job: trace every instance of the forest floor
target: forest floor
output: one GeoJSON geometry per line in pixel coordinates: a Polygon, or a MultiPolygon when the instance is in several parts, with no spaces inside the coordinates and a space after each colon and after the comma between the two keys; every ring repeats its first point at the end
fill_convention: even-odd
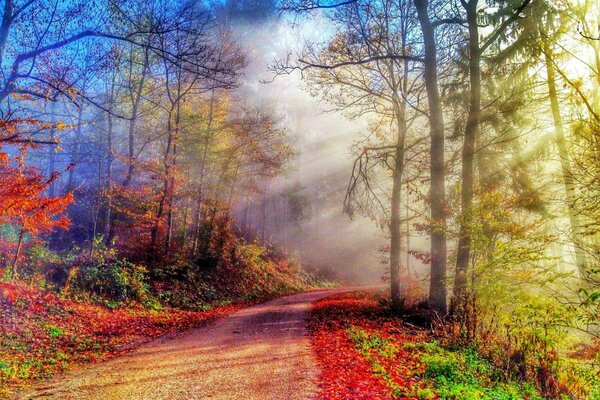
{"type": "MultiPolygon", "coordinates": [[[[14,352],[38,361],[15,363],[21,367],[20,373],[39,378],[71,365],[80,366],[87,361],[103,361],[60,374],[27,390],[22,388],[16,398],[23,399],[39,398],[84,400],[149,399],[265,399],[371,400],[398,399],[461,399],[542,400],[534,386],[501,377],[501,372],[472,349],[449,346],[433,330],[421,327],[430,323],[418,307],[401,314],[390,312],[386,296],[374,289],[338,288],[312,291],[283,297],[253,306],[224,306],[205,312],[108,310],[64,302],[49,295],[39,299],[33,291],[31,297],[14,299],[13,309],[35,310],[36,315],[48,314],[42,327],[32,322],[25,326],[1,327],[28,335],[28,342],[14,352]],[[158,339],[131,350],[144,340],[160,335],[158,339]],[[202,326],[177,334],[164,335],[198,325],[202,326]],[[101,313],[113,313],[109,319],[101,313]],[[62,307],[58,314],[52,307],[62,307]]],[[[4,285],[2,298],[11,299],[10,286],[4,285]]],[[[15,324],[25,320],[16,314],[15,324]]],[[[0,340],[11,340],[3,332],[0,340]]]]}
{"type": "MultiPolygon", "coordinates": [[[[307,322],[313,302],[340,292],[345,289],[331,289],[310,292],[284,297],[234,312],[212,324],[173,338],[161,338],[120,357],[76,371],[69,372],[22,394],[19,398],[94,399],[249,399],[307,399],[317,395],[318,370],[311,349],[311,343],[307,333],[307,322]]],[[[220,314],[230,313],[230,308],[220,314]]]]}
{"type": "Polygon", "coordinates": [[[309,324],[312,347],[320,370],[318,400],[442,399],[475,400],[542,400],[536,389],[527,383],[513,381],[490,363],[474,349],[450,345],[430,327],[431,319],[426,317],[427,312],[414,306],[400,313],[391,313],[386,296],[376,291],[359,291],[340,294],[317,301],[314,305],[309,324]]]}
{"type": "Polygon", "coordinates": [[[247,305],[243,303],[218,306],[206,311],[186,311],[169,308],[149,310],[139,305],[135,307],[112,309],[99,305],[68,300],[47,292],[40,291],[19,283],[0,283],[0,399],[9,398],[13,393],[37,380],[47,379],[57,373],[91,363],[97,363],[123,354],[155,338],[205,325],[209,322],[232,313],[247,305]]]}

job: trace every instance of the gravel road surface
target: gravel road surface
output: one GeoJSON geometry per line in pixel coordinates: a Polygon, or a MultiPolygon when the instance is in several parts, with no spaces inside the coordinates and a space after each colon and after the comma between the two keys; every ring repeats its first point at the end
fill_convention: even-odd
{"type": "Polygon", "coordinates": [[[68,373],[35,388],[29,393],[22,395],[20,399],[71,399],[75,400],[98,399],[106,400],[165,399],[169,400],[214,399],[266,400],[270,399],[297,400],[311,399],[317,391],[316,382],[318,371],[311,352],[306,323],[310,310],[311,303],[344,290],[337,289],[311,292],[284,297],[239,311],[206,327],[193,330],[179,337],[159,339],[143,346],[131,353],[100,364],[90,366],[78,372],[68,373]]]}

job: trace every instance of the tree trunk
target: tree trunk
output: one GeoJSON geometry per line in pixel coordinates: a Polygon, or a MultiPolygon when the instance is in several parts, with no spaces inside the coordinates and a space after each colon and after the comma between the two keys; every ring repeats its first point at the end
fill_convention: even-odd
{"type": "Polygon", "coordinates": [[[406,211],[405,231],[406,239],[405,259],[407,275],[410,276],[410,223],[409,216],[410,218],[409,210],[410,198],[409,185],[409,181],[406,184],[406,202],[407,206],[405,211],[406,211]]]}
{"type": "Polygon", "coordinates": [[[0,65],[2,64],[8,39],[10,27],[13,21],[13,14],[14,0],[5,0],[2,20],[0,26],[0,65]]]}
{"type": "Polygon", "coordinates": [[[240,155],[237,161],[236,166],[234,172],[228,198],[227,207],[228,211],[231,207],[233,198],[235,190],[235,186],[237,182],[239,171],[240,166],[242,158],[242,155],[240,155]]]}
{"type": "MultiPolygon", "coordinates": [[[[128,169],[126,177],[122,185],[125,188],[129,187],[133,179],[135,168],[135,135],[138,116],[140,103],[141,103],[143,86],[145,82],[148,60],[147,49],[145,53],[144,63],[142,66],[142,75],[135,90],[132,90],[131,97],[132,106],[131,119],[129,120],[128,133],[128,169]]],[[[114,212],[111,215],[110,228],[105,242],[108,244],[113,241],[115,234],[115,223],[117,216],[114,212]]],[[[131,70],[132,66],[130,64],[130,80],[131,82],[133,72],[131,70]]]]}
{"type": "Polygon", "coordinates": [[[81,144],[82,128],[83,110],[83,106],[80,106],[78,110],[77,125],[75,141],[73,151],[71,157],[71,162],[72,166],[69,170],[66,192],[67,194],[73,190],[74,182],[74,166],[79,159],[79,156],[81,144]]]}
{"type": "Polygon", "coordinates": [[[247,226],[249,211],[250,205],[248,204],[246,204],[244,208],[243,216],[242,219],[241,228],[242,236],[247,239],[247,226]]]}
{"type": "MultiPolygon", "coordinates": [[[[113,231],[112,200],[113,193],[112,192],[112,179],[113,145],[112,141],[113,137],[113,119],[111,114],[109,112],[108,119],[107,148],[107,162],[106,166],[107,182],[107,189],[108,201],[106,211],[106,225],[105,230],[106,244],[108,245],[111,243],[107,240],[113,236],[111,233],[113,231]]],[[[112,105],[112,99],[111,102],[112,105]]]]}
{"type": "Polygon", "coordinates": [[[430,152],[430,162],[431,184],[430,192],[432,225],[431,230],[431,272],[429,298],[430,306],[436,308],[445,314],[447,308],[446,291],[446,226],[445,205],[444,124],[442,109],[438,86],[437,65],[437,53],[434,27],[430,19],[428,9],[429,0],[413,0],[417,10],[419,22],[422,29],[425,52],[424,61],[424,78],[428,100],[431,143],[430,152]]]}
{"type": "Polygon", "coordinates": [[[579,216],[574,208],[574,204],[576,197],[576,190],[574,178],[571,174],[569,153],[567,147],[556,87],[556,80],[551,48],[548,42],[546,34],[541,34],[546,69],[549,97],[555,130],[555,141],[558,149],[562,173],[566,196],[568,213],[571,227],[572,238],[575,250],[575,259],[581,278],[585,279],[588,273],[586,268],[587,262],[585,251],[581,248],[582,228],[579,216]]]}
{"type": "MultiPolygon", "coordinates": [[[[50,141],[54,142],[56,138],[56,103],[52,101],[50,108],[51,118],[51,122],[52,126],[50,136],[50,141]]],[[[50,152],[49,157],[49,175],[55,174],[56,168],[56,149],[52,146],[48,148],[50,152]]],[[[48,189],[48,193],[49,197],[56,197],[56,181],[57,180],[53,179],[48,189]]]]}
{"type": "MultiPolygon", "coordinates": [[[[169,184],[170,188],[168,200],[167,234],[166,239],[166,247],[168,251],[170,249],[173,235],[174,201],[176,180],[175,182],[174,170],[171,175],[169,184]]],[[[174,135],[174,139],[172,155],[172,168],[176,168],[177,162],[176,158],[177,154],[177,143],[179,134],[180,116],[180,103],[181,102],[177,101],[175,119],[174,135]]]]}
{"type": "Polygon", "coordinates": [[[405,133],[399,131],[397,137],[397,143],[395,153],[395,157],[394,168],[392,176],[393,181],[391,201],[390,238],[390,284],[392,308],[399,309],[402,305],[402,300],[400,276],[400,262],[401,242],[402,236],[400,231],[401,227],[400,208],[403,165],[404,145],[405,133]]]}
{"type": "Polygon", "coordinates": [[[115,100],[115,91],[117,75],[116,72],[113,72],[109,96],[109,108],[107,116],[107,161],[106,165],[107,183],[106,187],[108,192],[108,199],[106,215],[105,238],[105,244],[108,246],[114,235],[113,230],[114,230],[113,226],[112,183],[113,144],[113,136],[114,124],[112,112],[115,100]]]}
{"type": "Polygon", "coordinates": [[[168,205],[169,192],[170,188],[171,167],[171,163],[170,159],[173,142],[172,120],[174,108],[173,105],[167,114],[167,125],[166,129],[167,133],[167,144],[163,158],[163,165],[165,169],[163,180],[163,187],[156,215],[156,220],[154,225],[151,230],[151,253],[155,256],[157,255],[160,227],[165,214],[165,211],[168,205]]]}
{"type": "Polygon", "coordinates": [[[404,164],[405,143],[407,126],[406,119],[406,106],[404,101],[397,94],[398,90],[406,93],[408,81],[408,61],[404,61],[404,67],[402,73],[402,80],[400,84],[397,84],[395,76],[396,72],[392,62],[389,69],[393,93],[393,106],[397,131],[394,161],[394,167],[392,177],[393,183],[392,187],[391,206],[390,237],[390,280],[391,300],[392,308],[399,309],[403,306],[403,296],[401,292],[401,280],[400,261],[402,244],[400,207],[401,203],[401,193],[404,164]]]}
{"type": "Polygon", "coordinates": [[[461,217],[454,285],[453,292],[453,312],[460,312],[466,299],[466,287],[471,249],[472,208],[474,192],[474,161],[475,145],[479,128],[481,101],[481,69],[480,65],[481,53],[479,43],[479,35],[477,17],[478,0],[470,0],[466,5],[468,27],[469,31],[469,70],[470,86],[469,109],[465,131],[462,153],[461,200],[461,217]]]}
{"type": "Polygon", "coordinates": [[[17,270],[18,262],[22,248],[23,237],[24,235],[24,230],[21,229],[19,233],[18,241],[17,246],[11,268],[11,276],[10,278],[14,280],[18,277],[17,270]]]}
{"type": "Polygon", "coordinates": [[[126,178],[123,184],[124,187],[128,187],[132,181],[135,169],[135,135],[140,103],[141,103],[143,86],[147,75],[148,57],[147,50],[145,50],[144,59],[144,63],[142,66],[142,74],[135,91],[132,94],[131,100],[132,102],[132,109],[131,118],[129,122],[128,133],[128,170],[126,178]]]}
{"type": "Polygon", "coordinates": [[[212,129],[213,116],[215,96],[215,90],[212,89],[209,105],[209,111],[206,134],[200,167],[200,179],[197,197],[197,206],[194,225],[194,236],[193,240],[192,253],[196,253],[199,247],[199,242],[201,233],[202,217],[202,205],[204,188],[206,164],[208,158],[209,148],[211,143],[212,129]]]}

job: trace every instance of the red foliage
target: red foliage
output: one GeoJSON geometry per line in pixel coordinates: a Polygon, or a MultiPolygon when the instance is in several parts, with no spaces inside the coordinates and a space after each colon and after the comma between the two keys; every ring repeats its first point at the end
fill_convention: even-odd
{"type": "Polygon", "coordinates": [[[418,331],[412,332],[402,324],[401,320],[385,313],[382,306],[373,295],[362,293],[338,295],[315,303],[310,322],[311,342],[322,372],[319,381],[320,391],[318,399],[341,400],[409,399],[414,397],[395,396],[392,389],[380,374],[375,373],[371,364],[356,348],[348,334],[348,329],[352,326],[390,340],[398,349],[396,356],[390,359],[372,354],[379,364],[383,366],[395,383],[404,389],[405,395],[414,392],[413,388],[425,387],[415,374],[422,372],[422,367],[411,353],[403,349],[403,343],[422,339],[425,333],[418,331]]]}
{"type": "Polygon", "coordinates": [[[17,225],[25,232],[35,235],[48,232],[56,228],[66,228],[70,224],[65,215],[58,217],[74,199],[70,193],[62,197],[43,197],[43,193],[50,184],[57,178],[58,174],[54,174],[48,179],[44,179],[36,168],[25,167],[22,156],[13,157],[14,161],[5,153],[0,153],[0,223],[8,223],[17,225]]]}
{"type": "Polygon", "coordinates": [[[0,283],[0,359],[5,365],[5,369],[0,369],[0,397],[27,383],[26,378],[42,378],[69,367],[83,363],[103,360],[130,350],[144,342],[170,332],[180,331],[197,326],[239,309],[242,305],[232,305],[220,307],[204,312],[197,312],[168,309],[153,312],[142,308],[112,310],[99,306],[60,299],[53,294],[32,289],[25,285],[0,283]],[[16,374],[10,371],[25,371],[16,374]]]}

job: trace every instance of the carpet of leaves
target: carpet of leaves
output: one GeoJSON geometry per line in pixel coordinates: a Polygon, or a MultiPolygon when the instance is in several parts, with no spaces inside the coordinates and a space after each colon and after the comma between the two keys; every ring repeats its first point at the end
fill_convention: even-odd
{"type": "Polygon", "coordinates": [[[97,362],[126,352],[153,338],[169,333],[180,331],[198,326],[239,309],[242,305],[231,305],[219,307],[203,312],[184,311],[172,309],[164,309],[157,311],[150,311],[140,307],[111,310],[104,307],[61,299],[52,294],[32,289],[24,285],[0,283],[0,399],[5,397],[36,379],[45,378],[57,372],[89,362],[97,362]]]}
{"type": "Polygon", "coordinates": [[[321,372],[319,380],[320,392],[318,398],[322,400],[342,400],[410,399],[415,398],[419,389],[427,387],[418,375],[423,373],[424,366],[420,364],[416,356],[404,348],[404,343],[424,340],[426,334],[420,330],[405,324],[402,320],[389,314],[376,294],[368,292],[359,292],[334,296],[317,302],[314,306],[309,325],[312,346],[317,358],[321,372]],[[348,336],[349,329],[358,329],[387,340],[396,347],[394,357],[387,357],[372,350],[367,358],[348,336]],[[386,371],[383,375],[381,366],[386,371]]]}

